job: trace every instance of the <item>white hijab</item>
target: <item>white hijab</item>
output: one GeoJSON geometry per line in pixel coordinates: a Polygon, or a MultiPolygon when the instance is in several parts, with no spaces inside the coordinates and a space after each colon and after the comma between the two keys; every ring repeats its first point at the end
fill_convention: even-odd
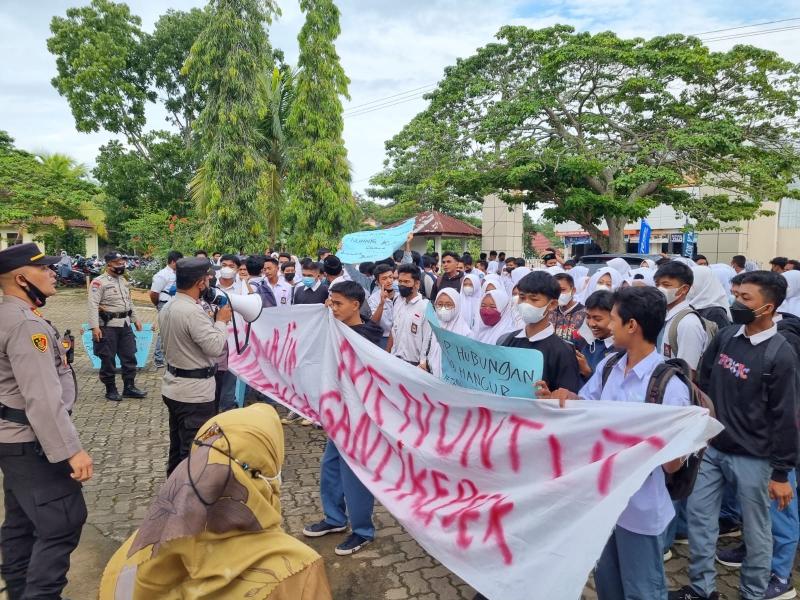
{"type": "Polygon", "coordinates": [[[573,277],[576,290],[576,297],[582,293],[589,279],[588,275],[589,269],[583,266],[577,266],[569,271],[569,275],[573,277]]]}
{"type": "Polygon", "coordinates": [[[513,284],[512,288],[517,285],[522,278],[530,273],[531,273],[531,269],[527,267],[518,267],[511,272],[511,277],[513,284]]]}
{"type": "Polygon", "coordinates": [[[632,285],[638,281],[643,281],[646,285],[651,287],[655,287],[654,276],[654,272],[652,269],[643,267],[644,268],[640,268],[632,270],[632,274],[633,278],[631,284],[632,285]],[[636,280],[636,275],[641,275],[642,277],[636,280]]]}
{"type": "Polygon", "coordinates": [[[596,287],[599,280],[605,273],[610,275],[612,282],[612,292],[615,291],[621,287],[623,281],[622,276],[616,269],[606,267],[599,270],[592,276],[578,301],[584,304],[587,298],[596,291],[596,287]]]}
{"type": "Polygon", "coordinates": [[[499,265],[498,261],[492,261],[488,262],[487,275],[495,275],[498,273],[498,269],[499,265]]]}
{"type": "MultiPolygon", "coordinates": [[[[438,293],[436,298],[437,300],[444,294],[448,296],[453,302],[455,306],[455,312],[453,318],[448,322],[439,322],[440,327],[445,330],[452,332],[458,335],[469,336],[471,331],[462,318],[462,303],[460,293],[453,289],[445,288],[438,293]]],[[[441,365],[442,355],[441,348],[435,335],[431,339],[431,345],[428,357],[428,365],[432,373],[437,379],[441,378],[442,370],[441,365]]]]}
{"type": "Polygon", "coordinates": [[[496,305],[497,310],[501,312],[501,319],[495,326],[488,326],[484,323],[479,314],[476,317],[471,337],[475,340],[486,344],[495,345],[500,338],[515,329],[512,313],[512,309],[509,296],[501,289],[497,289],[483,294],[481,298],[481,304],[486,296],[491,295],[496,305]]]}
{"type": "Polygon", "coordinates": [[[488,275],[482,280],[481,285],[481,292],[484,292],[489,283],[494,284],[495,288],[505,291],[505,285],[502,280],[501,276],[495,274],[493,275],[488,275]]]}
{"type": "Polygon", "coordinates": [[[614,269],[624,278],[630,277],[631,269],[629,263],[620,257],[616,257],[607,262],[608,267],[614,269]]]}
{"type": "Polygon", "coordinates": [[[800,317],[800,271],[789,270],[782,273],[787,282],[788,286],[786,298],[778,309],[780,312],[787,313],[800,317]]]}
{"type": "Polygon", "coordinates": [[[718,263],[710,266],[715,275],[720,282],[727,296],[730,295],[731,289],[731,279],[737,275],[736,271],[730,266],[722,263],[718,263]]]}
{"type": "Polygon", "coordinates": [[[466,295],[463,290],[463,283],[462,281],[461,300],[461,316],[462,320],[468,327],[472,327],[477,316],[480,303],[481,293],[481,279],[475,274],[466,274],[465,279],[471,282],[474,290],[472,295],[466,295]]]}
{"type": "Polygon", "coordinates": [[[684,257],[677,257],[673,259],[675,262],[679,262],[684,264],[688,266],[693,269],[694,268],[698,266],[696,262],[691,259],[684,257]]]}
{"type": "Polygon", "coordinates": [[[656,266],[655,261],[651,259],[645,259],[641,262],[643,262],[647,264],[649,269],[654,270],[655,270],[656,266]]]}
{"type": "Polygon", "coordinates": [[[714,272],[710,267],[702,266],[698,266],[691,269],[694,275],[694,281],[687,295],[687,299],[693,308],[698,310],[715,306],[724,308],[730,320],[728,296],[714,272]]]}

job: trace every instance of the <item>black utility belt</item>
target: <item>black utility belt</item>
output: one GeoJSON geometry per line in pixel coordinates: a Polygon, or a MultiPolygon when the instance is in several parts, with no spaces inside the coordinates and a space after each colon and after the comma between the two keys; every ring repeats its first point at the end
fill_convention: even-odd
{"type": "Polygon", "coordinates": [[[175,377],[197,379],[207,379],[214,376],[219,368],[216,364],[210,367],[189,370],[176,368],[170,365],[167,365],[167,371],[175,377]]]}
{"type": "Polygon", "coordinates": [[[18,424],[30,426],[30,422],[26,415],[25,410],[12,408],[4,405],[0,403],[0,419],[18,424]]]}
{"type": "Polygon", "coordinates": [[[115,319],[123,319],[131,316],[133,311],[121,312],[116,313],[107,311],[99,311],[100,318],[105,321],[115,319]]]}

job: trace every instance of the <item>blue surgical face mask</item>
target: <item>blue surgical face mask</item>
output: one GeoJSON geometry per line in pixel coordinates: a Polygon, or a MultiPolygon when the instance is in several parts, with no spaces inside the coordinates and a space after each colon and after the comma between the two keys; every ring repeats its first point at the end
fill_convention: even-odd
{"type": "Polygon", "coordinates": [[[397,280],[394,280],[392,284],[393,289],[395,292],[399,292],[399,284],[397,280]]]}
{"type": "Polygon", "coordinates": [[[736,299],[734,295],[730,294],[728,297],[729,306],[733,304],[733,303],[736,299]]]}
{"type": "Polygon", "coordinates": [[[313,287],[314,286],[316,282],[316,278],[312,277],[302,277],[302,281],[303,285],[309,288],[313,287]]]}

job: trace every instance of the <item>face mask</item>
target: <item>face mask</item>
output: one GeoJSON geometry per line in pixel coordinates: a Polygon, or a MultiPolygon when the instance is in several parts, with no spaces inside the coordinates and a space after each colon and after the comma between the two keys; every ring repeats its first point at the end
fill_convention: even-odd
{"type": "Polygon", "coordinates": [[[746,325],[751,323],[758,317],[764,315],[756,315],[756,310],[760,310],[768,305],[765,305],[755,310],[748,307],[739,301],[738,300],[733,302],[730,308],[731,317],[734,324],[741,325],[746,325]]]}
{"type": "Polygon", "coordinates": [[[33,304],[38,307],[42,307],[46,304],[47,296],[42,293],[39,289],[23,277],[28,287],[23,289],[26,294],[33,304]]]}
{"type": "Polygon", "coordinates": [[[566,306],[571,302],[572,298],[572,293],[562,293],[559,297],[558,302],[559,306],[563,306],[562,307],[566,306]]]}
{"type": "Polygon", "coordinates": [[[518,304],[518,308],[521,319],[527,324],[533,324],[538,323],[544,319],[547,312],[547,306],[537,307],[527,303],[518,304]]]}
{"type": "Polygon", "coordinates": [[[314,286],[316,282],[316,278],[312,277],[303,277],[302,280],[303,285],[307,287],[308,288],[310,288],[314,286]]]}
{"type": "Polygon", "coordinates": [[[495,309],[487,308],[480,308],[480,315],[482,320],[486,325],[490,327],[496,325],[500,321],[501,317],[501,313],[495,309]]]}
{"type": "Polygon", "coordinates": [[[410,286],[406,286],[398,285],[397,289],[402,297],[407,298],[412,295],[414,291],[414,287],[410,286]]]}
{"type": "Polygon", "coordinates": [[[440,322],[445,322],[443,323],[450,322],[454,317],[455,313],[455,309],[447,308],[436,308],[435,311],[438,318],[440,322]]]}
{"type": "Polygon", "coordinates": [[[729,306],[731,306],[735,301],[735,296],[733,295],[729,295],[728,298],[729,306]]]}
{"type": "Polygon", "coordinates": [[[125,266],[120,266],[118,267],[111,267],[111,269],[112,273],[116,275],[120,275],[124,274],[125,270],[125,266]]]}
{"type": "Polygon", "coordinates": [[[236,273],[235,269],[228,267],[222,267],[219,272],[222,279],[233,279],[236,273]]]}
{"type": "Polygon", "coordinates": [[[658,289],[666,298],[668,305],[674,303],[679,296],[678,291],[681,288],[670,288],[658,287],[658,289]]]}
{"type": "Polygon", "coordinates": [[[595,288],[595,291],[606,291],[610,292],[612,291],[610,286],[608,286],[601,284],[597,284],[595,288]]]}
{"type": "Polygon", "coordinates": [[[519,296],[517,295],[513,295],[511,299],[511,303],[513,307],[514,306],[518,305],[519,300],[519,296]]]}
{"type": "Polygon", "coordinates": [[[284,273],[284,278],[287,282],[291,282],[294,280],[295,274],[296,273],[284,273]]]}
{"type": "Polygon", "coordinates": [[[395,292],[399,292],[399,285],[396,279],[392,284],[392,288],[395,292]]]}
{"type": "Polygon", "coordinates": [[[258,473],[256,476],[266,482],[270,489],[270,491],[274,493],[274,489],[273,488],[269,481],[277,480],[279,485],[282,484],[282,470],[279,470],[278,475],[273,477],[266,477],[258,473]]]}
{"type": "Polygon", "coordinates": [[[470,296],[474,294],[474,287],[470,286],[465,286],[462,288],[465,295],[470,296]]]}

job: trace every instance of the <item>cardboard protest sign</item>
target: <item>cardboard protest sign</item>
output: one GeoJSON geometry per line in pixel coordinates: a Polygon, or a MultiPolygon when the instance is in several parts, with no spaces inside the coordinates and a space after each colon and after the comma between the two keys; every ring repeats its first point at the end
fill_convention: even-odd
{"type": "Polygon", "coordinates": [[[356,475],[429,553],[489,598],[533,598],[531,585],[535,585],[535,598],[577,600],[621,512],[648,476],[659,476],[662,464],[700,449],[723,428],[704,409],[639,403],[575,401],[562,410],[556,402],[505,397],[449,385],[400,360],[394,359],[338,321],[323,305],[264,311],[252,327],[250,345],[241,355],[231,354],[228,367],[251,386],[323,427],[356,475]]]}
{"type": "Polygon", "coordinates": [[[343,263],[351,264],[384,259],[391,256],[393,252],[399,249],[406,243],[408,235],[413,231],[414,219],[410,219],[404,223],[396,227],[388,229],[358,232],[346,235],[342,240],[342,248],[335,254],[343,263]]]}
{"type": "Polygon", "coordinates": [[[482,343],[446,330],[439,326],[432,303],[428,303],[426,315],[442,351],[442,371],[441,380],[452,385],[487,392],[493,394],[523,398],[535,398],[535,393],[533,384],[541,379],[543,371],[543,356],[540,351],[531,349],[510,348],[482,343]]]}
{"type": "MultiPolygon", "coordinates": [[[[152,324],[146,323],[142,323],[143,331],[139,332],[134,329],[134,333],[136,340],[136,352],[137,368],[143,368],[147,366],[147,361],[154,335],[152,328],[152,324]]],[[[87,324],[83,324],[81,338],[82,342],[91,362],[93,369],[100,369],[101,365],[101,359],[95,355],[93,350],[94,346],[91,330],[87,324]]],[[[121,365],[118,357],[116,357],[116,367],[119,369],[121,365]]]]}

